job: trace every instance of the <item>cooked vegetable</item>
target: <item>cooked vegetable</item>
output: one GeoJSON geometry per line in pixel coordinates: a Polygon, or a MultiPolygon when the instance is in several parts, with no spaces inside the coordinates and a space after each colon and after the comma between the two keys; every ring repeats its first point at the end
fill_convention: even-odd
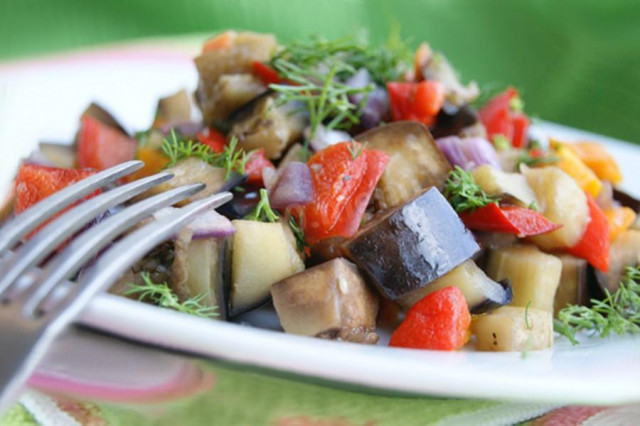
{"type": "Polygon", "coordinates": [[[508,279],[513,286],[513,295],[512,306],[526,307],[529,303],[532,308],[543,310],[552,313],[555,293],[560,281],[562,269],[562,262],[555,256],[541,252],[535,246],[527,245],[517,245],[515,246],[491,251],[488,258],[487,273],[491,278],[497,281],[508,279]]]}
{"type": "Polygon", "coordinates": [[[390,299],[395,300],[414,290],[428,285],[474,255],[480,249],[471,233],[465,228],[455,212],[436,188],[431,188],[423,194],[383,217],[361,231],[353,238],[344,244],[344,248],[349,258],[363,270],[378,289],[390,299]]]}
{"type": "Polygon", "coordinates": [[[538,202],[537,206],[540,212],[551,221],[563,227],[548,234],[531,237],[532,241],[545,250],[568,248],[578,243],[584,234],[589,220],[589,208],[585,194],[571,177],[556,167],[528,168],[523,166],[522,172],[525,176],[529,185],[533,190],[538,202]]]}
{"type": "Polygon", "coordinates": [[[14,211],[16,198],[15,193],[15,186],[5,195],[4,195],[0,202],[0,223],[9,217],[14,211]]]}
{"type": "Polygon", "coordinates": [[[478,313],[485,312],[510,303],[512,299],[512,291],[509,284],[503,285],[492,280],[479,268],[473,260],[467,260],[446,274],[425,286],[408,293],[397,299],[398,303],[405,308],[409,308],[425,296],[446,287],[458,287],[462,292],[472,313],[478,313]]]}
{"type": "Polygon", "coordinates": [[[461,136],[459,137],[472,136],[486,138],[486,133],[479,121],[479,116],[475,109],[467,105],[457,106],[445,101],[445,102],[437,117],[435,125],[431,130],[432,134],[436,139],[448,136],[461,136]],[[472,129],[479,125],[483,130],[478,134],[473,133],[472,129]],[[469,134],[470,131],[474,134],[469,134]]]}
{"type": "Polygon", "coordinates": [[[444,104],[445,96],[445,87],[440,81],[423,81],[418,83],[408,82],[387,82],[387,89],[389,96],[391,114],[393,121],[409,120],[418,122],[428,125],[434,124],[436,117],[444,104]]]}
{"type": "Polygon", "coordinates": [[[93,168],[98,170],[102,170],[123,162],[134,159],[137,144],[135,140],[130,138],[115,128],[107,126],[89,115],[84,115],[81,121],[81,125],[77,139],[78,165],[83,168],[93,168]]]}
{"type": "Polygon", "coordinates": [[[506,205],[498,206],[495,202],[469,212],[460,212],[460,217],[465,225],[470,229],[475,230],[507,233],[516,235],[521,238],[528,236],[539,235],[551,232],[559,228],[560,225],[555,224],[536,211],[526,208],[510,205],[506,205]]]}
{"type": "Polygon", "coordinates": [[[618,284],[622,278],[624,271],[627,266],[631,266],[640,265],[640,231],[636,230],[627,230],[620,235],[610,246],[609,256],[610,260],[609,271],[596,271],[596,275],[598,283],[603,290],[612,293],[616,292],[618,288],[618,284]]]}
{"type": "Polygon", "coordinates": [[[640,269],[636,267],[627,267],[624,275],[615,292],[606,291],[606,297],[602,300],[591,300],[591,307],[581,306],[569,306],[561,310],[555,323],[555,330],[571,340],[572,344],[578,344],[574,334],[582,330],[586,330],[604,337],[614,333],[619,335],[629,333],[640,334],[640,269]]]}
{"type": "Polygon", "coordinates": [[[419,349],[444,350],[456,350],[464,346],[469,337],[469,329],[471,318],[465,298],[461,291],[456,287],[445,287],[426,296],[419,301],[408,311],[405,319],[391,336],[389,346],[419,349]]]}
{"type": "Polygon", "coordinates": [[[459,166],[464,169],[471,170],[482,165],[490,165],[496,168],[500,168],[500,164],[495,149],[486,139],[475,137],[460,138],[457,136],[449,136],[436,140],[437,145],[443,153],[452,166],[459,166]]]}
{"type": "Polygon", "coordinates": [[[575,152],[580,159],[597,175],[599,179],[605,180],[616,184],[621,182],[623,177],[615,160],[607,150],[601,144],[593,142],[579,142],[574,144],[568,144],[567,147],[575,152]]]}
{"type": "Polygon", "coordinates": [[[55,167],[62,168],[74,168],[77,163],[77,154],[76,150],[73,146],[53,143],[39,143],[39,150],[50,163],[55,167]]]}
{"type": "Polygon", "coordinates": [[[569,248],[568,251],[572,255],[586,259],[590,264],[600,271],[607,272],[609,268],[610,259],[609,252],[610,241],[609,240],[609,226],[607,218],[591,197],[587,196],[590,220],[581,238],[576,245],[569,248]]]}
{"type": "MultiPolygon", "coordinates": [[[[269,34],[258,34],[249,32],[231,33],[221,39],[227,39],[224,43],[213,43],[199,56],[194,60],[200,77],[196,97],[206,123],[213,124],[220,120],[225,120],[231,111],[228,105],[219,98],[221,88],[229,94],[234,92],[233,87],[224,88],[219,84],[222,76],[229,75],[246,74],[251,77],[254,61],[265,62],[269,60],[276,47],[276,41],[274,36],[269,34]]],[[[229,99],[228,95],[225,99],[229,99]]]]}
{"type": "Polygon", "coordinates": [[[370,292],[355,266],[346,260],[338,258],[291,276],[275,284],[271,288],[274,306],[284,330],[289,333],[301,335],[312,336],[363,343],[376,343],[379,337],[375,334],[376,318],[378,310],[378,301],[376,296],[370,292]]]}
{"type": "Polygon", "coordinates": [[[480,118],[486,129],[488,138],[493,142],[497,136],[503,136],[510,142],[513,147],[520,148],[527,146],[527,132],[529,125],[529,119],[521,112],[522,104],[517,91],[510,86],[506,91],[492,98],[479,112],[480,118]]]}
{"type": "Polygon", "coordinates": [[[239,146],[246,151],[255,149],[264,148],[266,156],[271,159],[277,159],[290,144],[301,137],[305,124],[305,118],[299,113],[295,112],[296,106],[290,103],[278,105],[273,95],[261,97],[243,112],[234,118],[230,134],[237,137],[239,146]]]}
{"type": "Polygon", "coordinates": [[[159,128],[167,126],[172,126],[176,124],[189,122],[191,119],[192,105],[187,91],[183,89],[171,95],[160,99],[157,105],[153,128],[159,128]]]}
{"type": "Polygon", "coordinates": [[[553,326],[552,315],[549,311],[526,307],[504,306],[486,314],[474,317],[472,324],[473,331],[476,337],[476,349],[483,351],[520,351],[539,350],[551,348],[553,344],[553,326]]]}
{"type": "Polygon", "coordinates": [[[622,233],[633,226],[637,218],[636,212],[630,208],[622,206],[623,207],[614,207],[603,210],[603,212],[607,220],[609,227],[609,237],[610,241],[613,241],[622,233]]]}
{"type": "Polygon", "coordinates": [[[560,283],[556,291],[554,302],[554,316],[558,316],[559,311],[569,305],[586,305],[589,300],[588,292],[587,269],[587,262],[583,259],[578,258],[570,255],[560,255],[558,256],[562,263],[562,271],[560,279],[560,283]]]}
{"type": "Polygon", "coordinates": [[[208,146],[215,153],[223,153],[227,144],[227,139],[225,135],[221,132],[213,128],[209,127],[200,132],[197,133],[197,139],[200,143],[208,146]]]}
{"type": "Polygon", "coordinates": [[[522,207],[538,206],[538,202],[534,192],[529,185],[525,176],[519,173],[507,173],[500,170],[487,164],[476,168],[472,172],[474,180],[482,190],[491,196],[505,196],[512,202],[522,207]]]}
{"type": "Polygon", "coordinates": [[[246,183],[260,186],[264,186],[263,179],[263,168],[273,168],[273,165],[265,155],[265,150],[262,148],[251,152],[248,156],[245,167],[245,173],[248,177],[246,183]]]}
{"type": "Polygon", "coordinates": [[[229,295],[229,315],[234,316],[260,305],[268,300],[271,285],[304,269],[304,265],[296,249],[295,240],[288,226],[279,222],[271,223],[248,220],[232,220],[236,232],[231,241],[231,285],[229,295]]]}
{"type": "Polygon", "coordinates": [[[438,149],[427,128],[419,123],[411,122],[397,122],[378,127],[356,136],[356,140],[366,144],[370,148],[382,151],[390,156],[390,160],[378,184],[374,197],[379,208],[384,209],[401,204],[417,195],[429,186],[434,186],[442,190],[446,179],[451,167],[438,149]]]}
{"type": "Polygon", "coordinates": [[[597,197],[602,188],[602,184],[594,172],[582,162],[578,156],[569,148],[568,144],[564,144],[556,141],[551,141],[554,148],[554,152],[559,161],[555,165],[561,169],[573,178],[577,182],[581,189],[588,193],[593,197],[597,197]]]}
{"type": "Polygon", "coordinates": [[[363,215],[373,191],[389,160],[389,156],[383,152],[367,148],[355,141],[333,145],[315,154],[308,162],[315,190],[315,199],[302,208],[304,220],[302,225],[308,242],[313,245],[321,239],[333,236],[341,236],[350,237],[354,235],[360,226],[363,215]]]}
{"type": "Polygon", "coordinates": [[[313,134],[310,126],[304,129],[304,135],[310,146],[315,152],[317,152],[331,145],[342,142],[349,141],[352,139],[351,135],[344,130],[329,129],[321,124],[319,124],[313,134]]]}
{"type": "MultiPolygon", "coordinates": [[[[216,238],[231,236],[235,231],[229,219],[221,215],[214,210],[207,210],[199,215],[186,226],[193,234],[193,239],[216,238]]],[[[153,215],[156,220],[174,212],[176,209],[172,207],[166,207],[157,211],[153,215]]]]}
{"type": "Polygon", "coordinates": [[[288,207],[305,205],[313,200],[314,196],[314,190],[312,177],[309,167],[305,163],[293,161],[287,164],[278,174],[270,189],[270,200],[271,204],[274,208],[283,209],[288,207]]]}
{"type": "Polygon", "coordinates": [[[176,291],[181,300],[186,300],[197,297],[201,305],[207,307],[215,307],[217,315],[220,319],[226,319],[225,280],[225,270],[226,239],[211,237],[202,239],[194,239],[189,243],[186,254],[186,264],[188,276],[180,291],[176,291]]]}
{"type": "Polygon", "coordinates": [[[83,112],[81,116],[89,116],[94,119],[98,121],[108,127],[116,129],[119,132],[124,135],[128,135],[128,133],[120,123],[116,120],[114,116],[101,106],[94,102],[92,102],[83,112]]]}

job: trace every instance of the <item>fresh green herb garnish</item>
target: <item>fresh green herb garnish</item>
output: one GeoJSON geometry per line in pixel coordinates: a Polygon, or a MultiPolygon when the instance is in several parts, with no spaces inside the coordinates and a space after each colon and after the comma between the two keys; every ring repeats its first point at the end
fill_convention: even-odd
{"type": "Polygon", "coordinates": [[[304,232],[301,225],[304,219],[304,215],[303,211],[299,211],[299,217],[298,221],[292,214],[290,217],[288,223],[291,229],[296,240],[296,244],[298,251],[302,252],[308,245],[304,232]]]}
{"type": "Polygon", "coordinates": [[[225,147],[223,153],[215,153],[209,146],[189,140],[189,141],[182,140],[177,137],[176,132],[172,130],[169,137],[164,140],[162,146],[162,152],[170,159],[166,167],[171,167],[180,161],[191,157],[199,159],[215,167],[225,168],[225,179],[228,179],[233,171],[244,174],[246,163],[252,152],[247,152],[242,149],[237,147],[237,138],[233,137],[225,147]]]}
{"type": "Polygon", "coordinates": [[[253,211],[248,215],[247,214],[246,219],[251,220],[265,222],[277,222],[280,216],[270,207],[270,203],[268,198],[268,194],[267,190],[263,188],[264,189],[260,189],[260,200],[253,211]]]}
{"type": "Polygon", "coordinates": [[[493,136],[493,144],[496,149],[500,151],[511,149],[512,147],[511,141],[503,135],[502,134],[498,134],[493,136]]]}
{"type": "Polygon", "coordinates": [[[216,307],[203,306],[201,302],[205,295],[204,293],[180,303],[179,298],[171,289],[166,282],[159,284],[153,282],[149,274],[145,272],[140,275],[144,282],[144,285],[133,284],[129,283],[129,289],[124,292],[124,295],[138,295],[138,300],[146,300],[165,308],[173,309],[182,312],[201,317],[209,318],[219,315],[216,311],[216,307]]]}
{"type": "Polygon", "coordinates": [[[619,288],[612,294],[605,289],[605,298],[601,300],[591,299],[591,307],[570,305],[560,310],[558,317],[554,322],[554,330],[569,339],[573,344],[577,344],[576,333],[583,330],[605,337],[613,333],[620,335],[627,333],[640,334],[640,266],[627,267],[624,276],[619,284],[619,288]]]}
{"type": "Polygon", "coordinates": [[[490,196],[480,188],[480,187],[475,181],[472,174],[458,166],[455,166],[454,170],[451,171],[446,181],[445,186],[444,195],[457,212],[471,212],[478,208],[497,202],[498,198],[490,196]]]}
{"type": "Polygon", "coordinates": [[[368,144],[367,142],[363,143],[360,143],[354,140],[352,140],[349,145],[348,148],[349,151],[353,160],[357,159],[363,152],[366,147],[368,144]]]}
{"type": "Polygon", "coordinates": [[[516,164],[516,169],[519,169],[520,164],[524,164],[530,167],[542,166],[554,164],[558,162],[558,158],[550,154],[546,154],[539,156],[532,156],[531,151],[527,151],[518,157],[516,164]]]}
{"type": "Polygon", "coordinates": [[[531,328],[531,326],[529,322],[529,315],[528,317],[530,307],[533,301],[529,300],[526,305],[525,308],[524,316],[525,324],[526,327],[529,331],[531,328]]]}
{"type": "Polygon", "coordinates": [[[535,201],[532,201],[528,206],[527,208],[534,211],[539,211],[539,207],[537,205],[535,201]]]}

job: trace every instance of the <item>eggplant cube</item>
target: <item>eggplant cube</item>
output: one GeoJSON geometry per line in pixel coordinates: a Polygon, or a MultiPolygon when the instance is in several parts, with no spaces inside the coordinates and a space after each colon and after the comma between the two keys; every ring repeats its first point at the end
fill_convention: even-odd
{"type": "Polygon", "coordinates": [[[286,332],[299,335],[324,337],[363,343],[375,343],[378,337],[374,332],[378,307],[377,297],[369,291],[363,279],[354,265],[343,258],[337,258],[285,279],[273,285],[271,291],[273,302],[283,328],[286,332]]]}
{"type": "Polygon", "coordinates": [[[553,343],[553,329],[552,312],[531,308],[526,308],[510,306],[505,306],[486,314],[474,318],[473,325],[473,330],[476,337],[476,348],[481,351],[513,351],[540,350],[552,347],[553,343]]]}
{"type": "Polygon", "coordinates": [[[366,273],[377,288],[390,299],[395,300],[406,294],[429,284],[473,256],[480,249],[472,234],[463,224],[456,213],[439,191],[433,187],[427,191],[381,219],[346,242],[344,247],[348,257],[366,273]]]}

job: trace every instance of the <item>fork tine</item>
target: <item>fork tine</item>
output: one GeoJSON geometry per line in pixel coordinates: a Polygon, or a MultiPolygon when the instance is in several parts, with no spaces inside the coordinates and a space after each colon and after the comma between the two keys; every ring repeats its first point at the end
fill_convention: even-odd
{"type": "Polygon", "coordinates": [[[171,178],[173,174],[167,173],[160,173],[155,175],[135,181],[131,183],[106,192],[86,201],[57,218],[16,251],[15,256],[9,259],[4,266],[4,274],[0,279],[0,297],[6,297],[6,292],[16,279],[29,268],[46,259],[56,248],[98,214],[105,211],[109,208],[122,203],[154,186],[171,178]]]}
{"type": "Polygon", "coordinates": [[[149,216],[155,211],[162,207],[174,204],[202,190],[206,186],[202,184],[191,184],[167,191],[130,206],[87,231],[73,241],[43,269],[38,279],[27,293],[19,297],[25,300],[23,312],[26,316],[34,316],[41,303],[58,283],[70,277],[78,271],[82,266],[120,234],[137,224],[141,220],[149,216]]]}
{"type": "Polygon", "coordinates": [[[141,168],[145,164],[140,161],[130,161],[107,169],[67,187],[36,204],[18,216],[2,229],[0,237],[0,253],[10,248],[35,229],[45,220],[74,202],[92,193],[102,187],[141,168]]]}
{"type": "Polygon", "coordinates": [[[130,267],[142,256],[160,243],[168,239],[198,214],[209,208],[215,208],[234,198],[230,192],[223,192],[192,203],[156,221],[141,228],[125,237],[104,253],[86,276],[75,286],[71,289],[65,298],[47,314],[53,318],[51,326],[55,329],[69,323],[85,307],[87,302],[98,292],[112,284],[130,267]]]}

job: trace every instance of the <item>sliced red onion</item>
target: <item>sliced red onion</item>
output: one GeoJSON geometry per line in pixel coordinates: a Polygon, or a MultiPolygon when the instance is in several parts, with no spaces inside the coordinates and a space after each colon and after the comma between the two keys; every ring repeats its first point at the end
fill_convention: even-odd
{"type": "Polygon", "coordinates": [[[312,178],[308,165],[304,163],[295,161],[288,163],[279,174],[276,182],[271,189],[269,193],[269,197],[270,203],[273,208],[283,209],[292,206],[304,205],[312,200],[314,194],[312,178]]]}
{"type": "Polygon", "coordinates": [[[492,145],[485,139],[477,137],[464,138],[462,139],[456,136],[449,136],[435,140],[437,145],[450,163],[454,166],[456,165],[468,170],[472,169],[481,165],[488,164],[501,170],[501,167],[496,152],[492,145]]]}
{"type": "Polygon", "coordinates": [[[174,130],[180,135],[184,137],[188,137],[195,136],[198,132],[202,130],[203,126],[201,122],[176,122],[172,123],[167,123],[161,126],[159,130],[165,135],[169,135],[172,130],[174,130]]]}
{"type": "MultiPolygon", "coordinates": [[[[229,219],[221,215],[214,210],[207,210],[195,218],[187,227],[191,229],[193,233],[193,239],[226,237],[235,233],[235,229],[229,219]]],[[[173,207],[166,207],[154,213],[154,218],[159,219],[171,213],[177,209],[173,207]]]]}
{"type": "Polygon", "coordinates": [[[264,185],[267,190],[270,190],[277,180],[277,172],[275,168],[273,167],[264,167],[262,170],[262,178],[264,185]]]}
{"type": "Polygon", "coordinates": [[[369,129],[378,126],[382,121],[386,121],[390,110],[388,93],[383,87],[377,87],[369,94],[369,98],[365,107],[360,117],[360,124],[365,129],[369,129]]]}
{"type": "Polygon", "coordinates": [[[315,134],[311,140],[311,130],[308,126],[304,131],[305,138],[307,138],[312,149],[317,152],[329,146],[337,143],[351,140],[352,138],[347,132],[338,130],[328,129],[322,125],[318,125],[315,134]]]}
{"type": "MultiPolygon", "coordinates": [[[[352,88],[361,89],[373,83],[373,80],[369,72],[366,68],[360,68],[355,74],[346,80],[344,84],[352,88]]],[[[349,97],[350,101],[358,105],[364,98],[366,94],[356,94],[349,97]]]]}

